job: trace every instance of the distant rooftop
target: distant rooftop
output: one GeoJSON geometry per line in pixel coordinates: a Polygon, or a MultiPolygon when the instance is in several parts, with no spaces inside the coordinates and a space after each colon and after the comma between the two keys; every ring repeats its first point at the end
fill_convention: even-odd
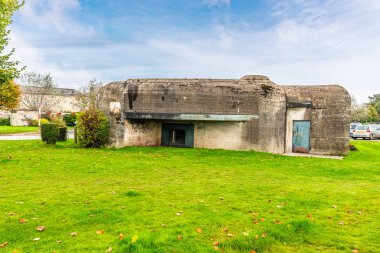
{"type": "MultiPolygon", "coordinates": [[[[64,88],[56,88],[57,95],[62,96],[74,96],[79,93],[78,92],[78,91],[74,89],[64,88]]],[[[32,93],[32,90],[38,87],[32,86],[22,86],[22,85],[20,86],[23,93],[32,93]]]]}

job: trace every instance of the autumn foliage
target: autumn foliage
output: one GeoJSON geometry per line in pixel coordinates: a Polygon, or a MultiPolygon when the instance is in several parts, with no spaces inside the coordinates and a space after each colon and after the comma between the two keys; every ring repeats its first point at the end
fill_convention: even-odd
{"type": "Polygon", "coordinates": [[[93,107],[81,112],[77,115],[78,139],[81,145],[87,148],[99,148],[103,146],[107,143],[109,134],[109,123],[107,117],[100,111],[93,107]]]}
{"type": "Polygon", "coordinates": [[[15,84],[13,80],[8,80],[0,85],[0,110],[11,110],[17,108],[19,104],[21,95],[21,90],[19,85],[15,84]]]}

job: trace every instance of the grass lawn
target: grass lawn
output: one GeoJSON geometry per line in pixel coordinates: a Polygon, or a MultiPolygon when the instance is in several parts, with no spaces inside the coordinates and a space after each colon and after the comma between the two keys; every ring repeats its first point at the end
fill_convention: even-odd
{"type": "Polygon", "coordinates": [[[8,134],[21,133],[34,132],[38,132],[38,127],[32,126],[0,126],[0,135],[8,134]]]}
{"type": "Polygon", "coordinates": [[[360,151],[353,152],[343,160],[290,157],[254,152],[241,152],[197,149],[145,148],[104,149],[98,150],[77,148],[70,142],[53,146],[48,146],[38,141],[2,141],[0,145],[0,243],[9,242],[0,252],[105,252],[110,248],[115,252],[249,252],[253,250],[260,252],[357,252],[380,252],[380,142],[353,141],[360,151]],[[45,226],[42,233],[36,230],[36,226],[45,226]],[[69,235],[75,232],[76,236],[69,235]]]}

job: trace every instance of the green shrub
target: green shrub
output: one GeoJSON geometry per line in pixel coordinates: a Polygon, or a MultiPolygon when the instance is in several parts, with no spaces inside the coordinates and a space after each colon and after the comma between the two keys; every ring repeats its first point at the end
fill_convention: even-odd
{"type": "MultiPolygon", "coordinates": [[[[41,125],[44,124],[48,124],[49,122],[49,120],[44,118],[42,118],[41,121],[41,125]]],[[[38,121],[37,119],[37,123],[38,125],[38,121]]]]}
{"type": "Polygon", "coordinates": [[[59,137],[59,128],[57,124],[49,123],[47,124],[42,124],[41,127],[41,137],[42,141],[47,143],[48,144],[54,144],[58,141],[59,137]]]}
{"type": "Polygon", "coordinates": [[[78,113],[77,118],[78,140],[81,145],[87,148],[98,148],[103,146],[107,143],[109,134],[109,123],[107,117],[103,113],[98,110],[94,108],[89,109],[78,113]]]}
{"type": "Polygon", "coordinates": [[[67,141],[68,136],[67,131],[67,127],[65,126],[59,126],[58,141],[67,141]]]}
{"type": "Polygon", "coordinates": [[[50,122],[56,124],[60,126],[66,126],[66,125],[65,121],[64,121],[62,116],[59,114],[54,114],[56,115],[51,115],[50,118],[50,122]]]}
{"type": "MultiPolygon", "coordinates": [[[[30,126],[38,126],[39,124],[39,120],[37,119],[27,119],[27,124],[30,126]]],[[[48,124],[49,122],[49,120],[45,118],[42,118],[41,121],[41,125],[44,124],[48,124]]]]}
{"type": "Polygon", "coordinates": [[[65,122],[67,126],[75,126],[75,124],[77,117],[76,113],[68,113],[70,114],[65,114],[63,117],[63,119],[65,122]]]}
{"type": "Polygon", "coordinates": [[[349,146],[350,151],[358,151],[357,147],[355,145],[351,144],[349,146]]]}
{"type": "Polygon", "coordinates": [[[10,118],[9,117],[7,118],[0,118],[0,126],[9,126],[10,124],[10,118]]]}

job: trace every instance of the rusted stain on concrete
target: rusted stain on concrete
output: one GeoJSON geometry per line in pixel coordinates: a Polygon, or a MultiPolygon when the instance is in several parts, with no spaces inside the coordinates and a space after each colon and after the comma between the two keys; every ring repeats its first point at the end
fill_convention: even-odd
{"type": "Polygon", "coordinates": [[[133,102],[137,99],[138,93],[138,85],[130,84],[129,86],[128,84],[128,89],[127,93],[129,108],[130,109],[132,110],[133,108],[133,102]]]}

